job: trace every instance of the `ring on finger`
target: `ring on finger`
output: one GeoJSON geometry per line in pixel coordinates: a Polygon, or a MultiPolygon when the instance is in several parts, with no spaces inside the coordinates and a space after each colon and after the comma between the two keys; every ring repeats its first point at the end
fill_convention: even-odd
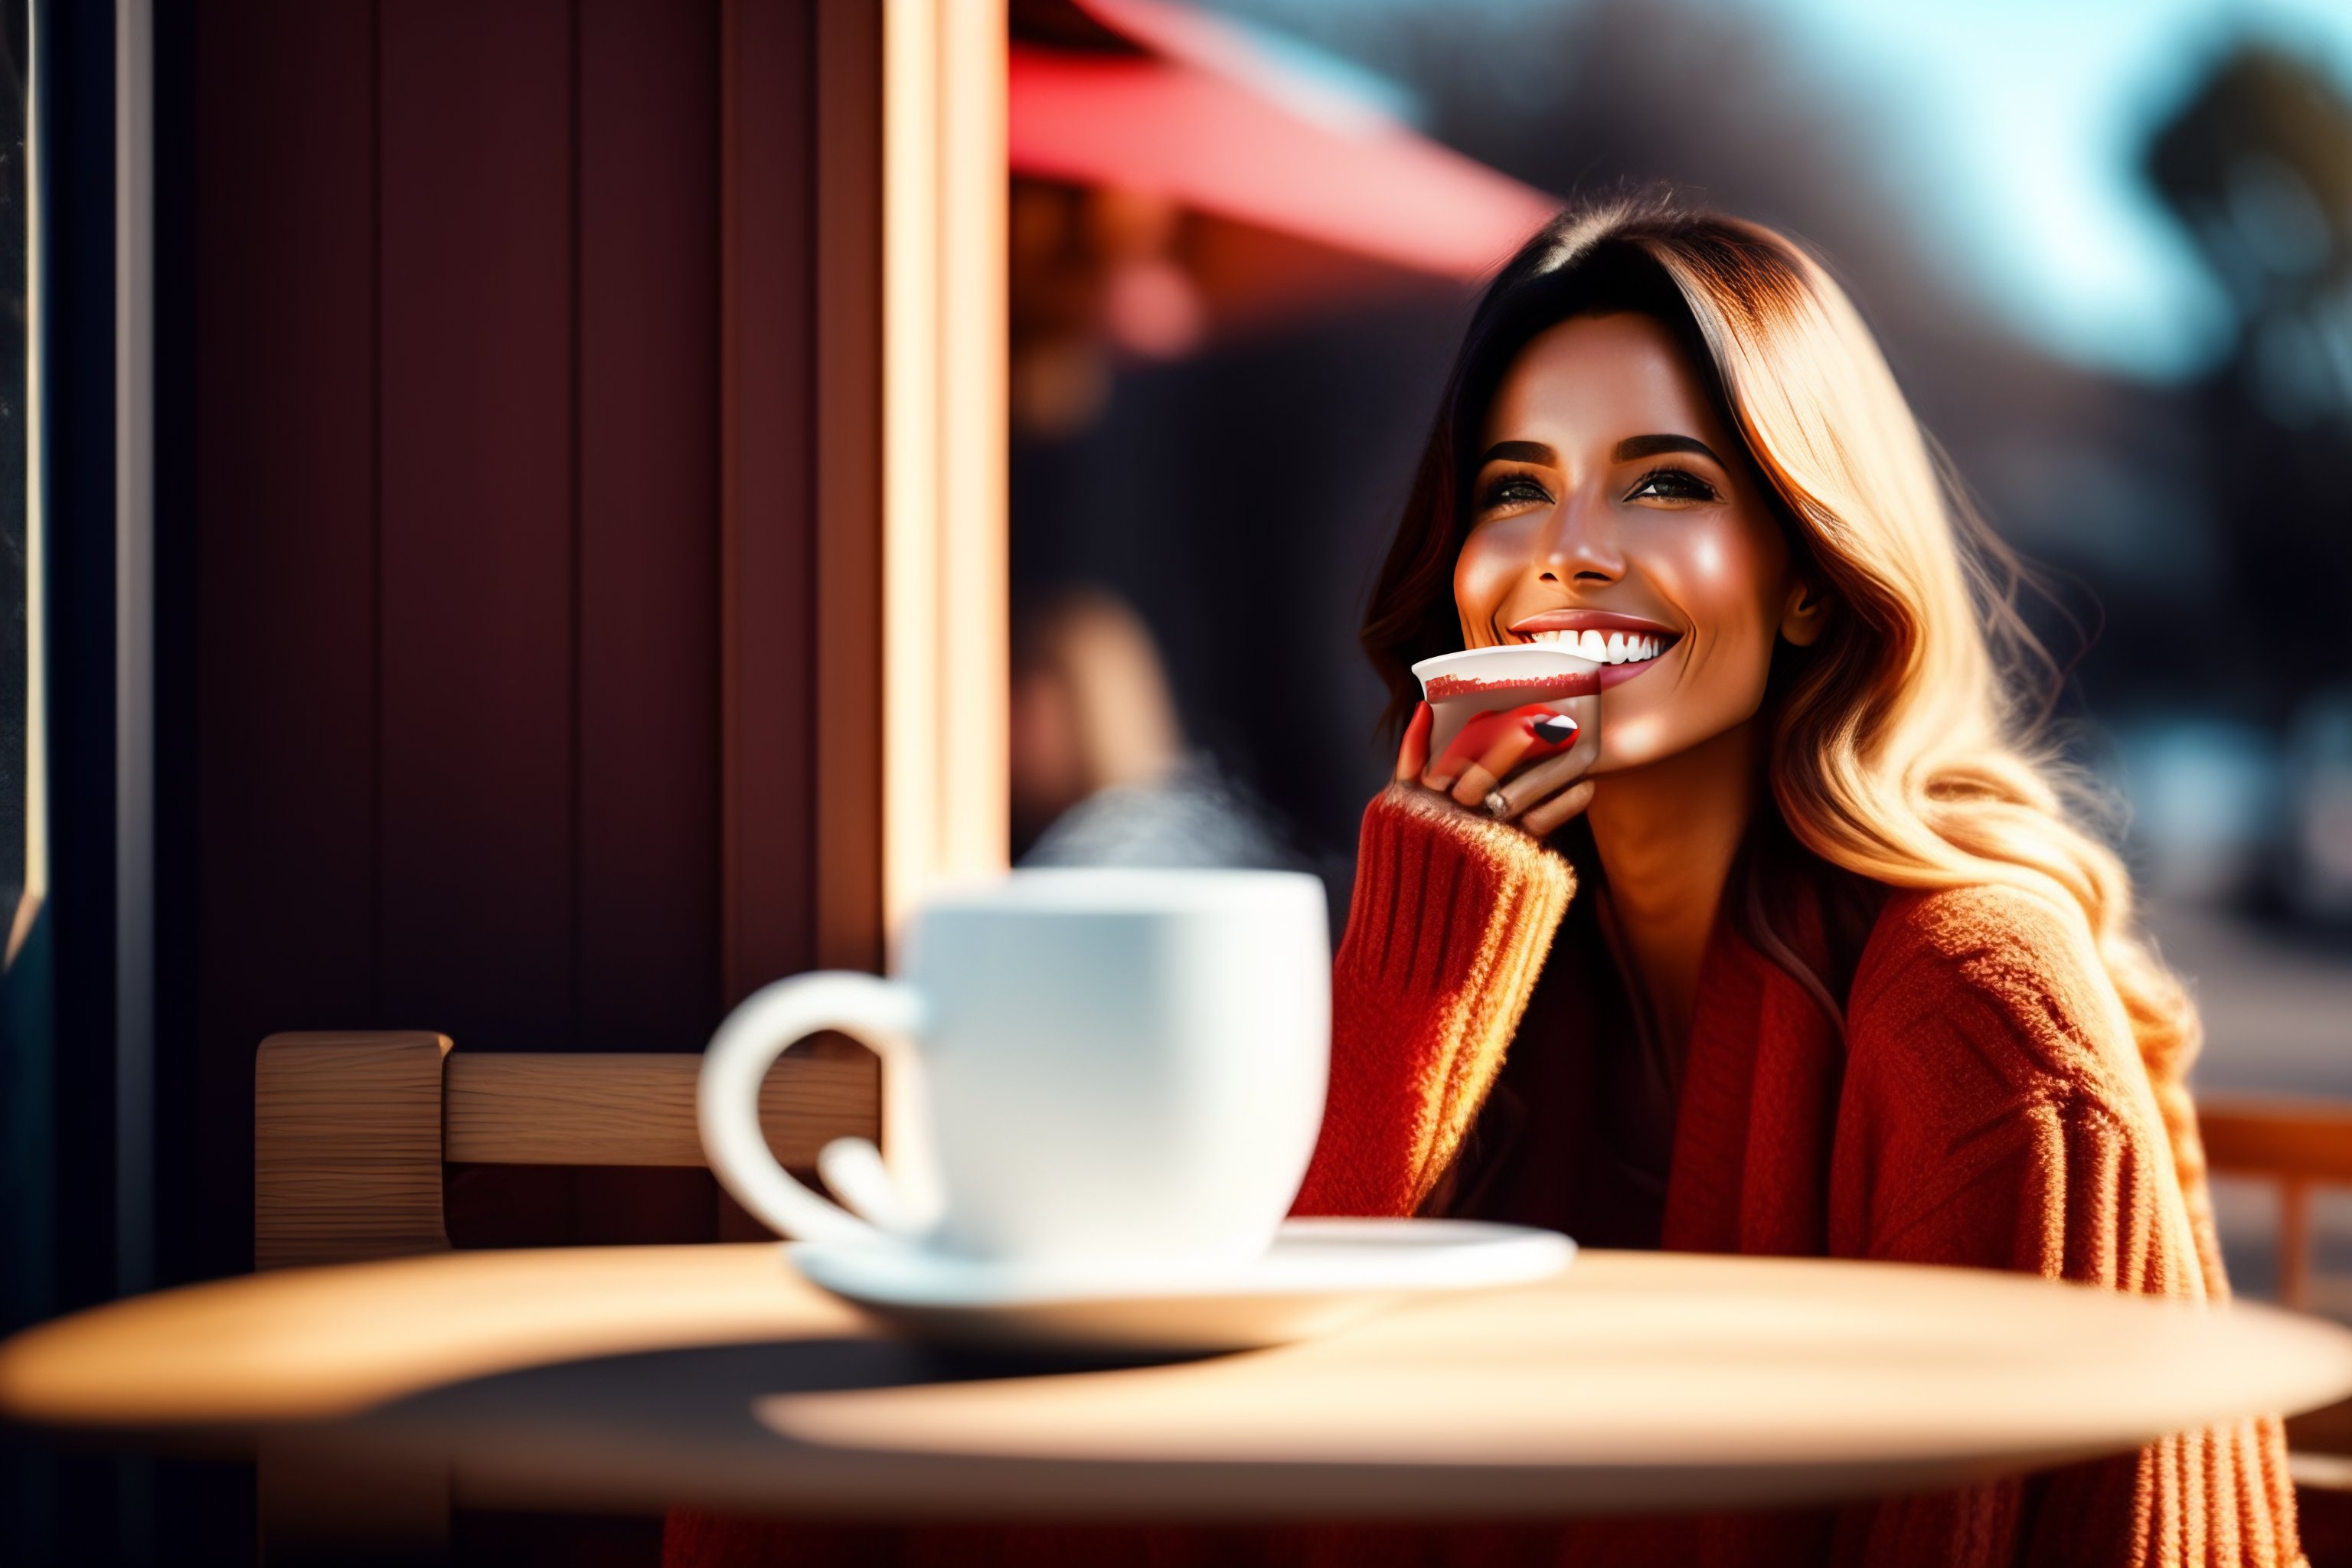
{"type": "Polygon", "coordinates": [[[1511,816],[1522,808],[1575,783],[1584,771],[1582,763],[1567,764],[1565,754],[1538,763],[1514,779],[1498,784],[1490,792],[1489,800],[1500,796],[1504,809],[1494,813],[1498,818],[1511,816]]]}
{"type": "Polygon", "coordinates": [[[1489,816],[1497,820],[1507,818],[1512,813],[1511,802],[1502,789],[1496,788],[1488,792],[1484,798],[1484,808],[1489,816]]]}

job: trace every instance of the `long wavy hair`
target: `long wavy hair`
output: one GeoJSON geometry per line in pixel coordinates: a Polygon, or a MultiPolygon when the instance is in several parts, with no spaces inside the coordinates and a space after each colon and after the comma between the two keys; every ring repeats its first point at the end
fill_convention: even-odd
{"type": "Polygon", "coordinates": [[[2018,612],[2019,563],[1981,523],[1922,431],[1861,315],[1819,260],[1770,228],[1642,196],[1568,211],[1548,225],[1503,268],[1475,310],[1363,625],[1362,643],[1391,690],[1388,722],[1400,724],[1420,696],[1409,664],[1462,645],[1451,579],[1470,517],[1468,500],[1481,424],[1501,378],[1531,337],[1569,316],[1631,309],[1656,317],[1675,331],[1773,497],[1798,563],[1833,600],[1824,634],[1811,649],[1779,647],[1766,698],[1769,791],[1793,840],[1830,866],[1880,885],[1932,889],[2005,883],[2080,912],[2086,942],[2123,1004],[2168,1132],[2182,1189],[2194,1213],[2206,1207],[2203,1158],[2184,1078],[2200,1040],[2194,1005],[2137,929],[2129,876],[2116,854],[2068,818],[2088,797],[2041,736],[2048,707],[2030,700],[2057,672],[2018,612]]]}

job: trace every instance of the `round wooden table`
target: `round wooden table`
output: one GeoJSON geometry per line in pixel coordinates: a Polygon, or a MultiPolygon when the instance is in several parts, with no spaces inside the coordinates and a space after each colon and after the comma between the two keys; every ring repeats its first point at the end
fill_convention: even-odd
{"type": "Polygon", "coordinates": [[[460,1503],[622,1510],[695,1506],[836,1515],[1195,1519],[1524,1517],[1808,1501],[1947,1486],[2129,1448],[2166,1433],[2260,1412],[2298,1412],[2352,1394],[2352,1331],[2255,1305],[2205,1309],[1991,1272],[1802,1260],[1588,1251],[1552,1282],[1411,1301],[1330,1338],[1276,1350],[1153,1365],[1083,1364],[933,1349],[897,1341],[792,1274],[773,1245],[460,1253],[234,1279],[116,1303],[31,1330],[0,1346],[0,1413],[20,1422],[140,1434],[151,1443],[244,1433],[358,1470],[444,1475],[460,1503]]]}

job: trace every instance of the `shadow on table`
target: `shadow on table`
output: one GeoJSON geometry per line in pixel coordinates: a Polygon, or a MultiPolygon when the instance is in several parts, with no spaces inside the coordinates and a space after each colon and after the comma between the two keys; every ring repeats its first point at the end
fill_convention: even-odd
{"type": "Polygon", "coordinates": [[[325,1563],[393,1565],[485,1562],[591,1564],[650,1562],[658,1555],[661,1514],[680,1504],[750,1512],[891,1514],[892,1471],[862,1465],[868,1491],[831,1475],[824,1457],[760,1424],[753,1405],[765,1396],[1115,1372],[1198,1358],[1079,1355],[949,1349],[900,1341],[842,1339],[708,1346],[575,1361],[515,1371],[438,1387],[343,1421],[266,1428],[259,1433],[260,1499],[268,1562],[298,1568],[325,1563]]]}
{"type": "Polygon", "coordinates": [[[654,1512],[681,1502],[740,1506],[772,1498],[785,1455],[804,1471],[816,1456],[758,1421],[753,1405],[770,1395],[1097,1373],[1203,1358],[1037,1352],[937,1347],[899,1341],[842,1339],[715,1346],[585,1360],[516,1371],[433,1389],[333,1426],[303,1429],[331,1448],[349,1474],[435,1471],[447,1475],[451,1495],[459,1506],[654,1512]]]}
{"type": "Polygon", "coordinates": [[[751,1416],[751,1401],[766,1394],[865,1390],[908,1385],[1083,1374],[1210,1359],[1197,1356],[1096,1354],[951,1347],[890,1340],[839,1339],[721,1345],[593,1358],[519,1370],[439,1387],[385,1405],[365,1419],[368,1425],[429,1429],[519,1418],[570,1422],[612,1418],[679,1436],[726,1429],[732,1435],[765,1430],[751,1416]]]}

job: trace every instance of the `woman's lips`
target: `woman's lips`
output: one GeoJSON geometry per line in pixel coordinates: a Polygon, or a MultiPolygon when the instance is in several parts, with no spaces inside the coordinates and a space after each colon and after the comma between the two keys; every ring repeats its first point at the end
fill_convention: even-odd
{"type": "Polygon", "coordinates": [[[1644,633],[1670,637],[1679,635],[1672,626],[1654,619],[1619,612],[1583,608],[1559,608],[1528,615],[1511,624],[1507,629],[1517,634],[1531,634],[1538,631],[1565,629],[1581,632],[1587,629],[1606,632],[1644,633]]]}
{"type": "Polygon", "coordinates": [[[1598,673],[1598,689],[1606,690],[1637,678],[1654,667],[1658,660],[1653,659],[1603,667],[1598,673]]]}
{"type": "Polygon", "coordinates": [[[1606,690],[1643,674],[1681,639],[1680,634],[1659,623],[1617,613],[1588,610],[1561,610],[1538,613],[1513,624],[1507,634],[1514,643],[1556,647],[1600,665],[1593,689],[1606,690]]]}

